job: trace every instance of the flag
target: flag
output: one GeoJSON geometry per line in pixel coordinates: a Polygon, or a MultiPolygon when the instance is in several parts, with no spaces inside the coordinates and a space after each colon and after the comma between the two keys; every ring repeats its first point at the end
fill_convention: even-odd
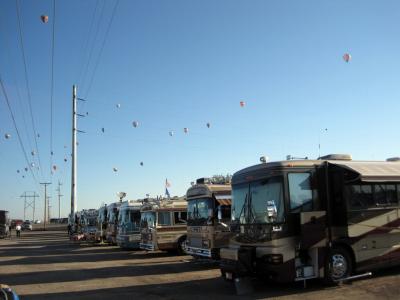
{"type": "Polygon", "coordinates": [[[165,191],[165,195],[169,198],[170,198],[170,194],[168,190],[168,188],[166,188],[165,191]]]}
{"type": "Polygon", "coordinates": [[[167,188],[171,186],[171,185],[168,181],[168,180],[166,177],[165,186],[167,188]]]}

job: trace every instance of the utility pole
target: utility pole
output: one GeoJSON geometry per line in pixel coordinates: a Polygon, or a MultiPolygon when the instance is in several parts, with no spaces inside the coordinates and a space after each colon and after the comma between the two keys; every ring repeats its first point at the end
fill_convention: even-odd
{"type": "Polygon", "coordinates": [[[61,181],[58,181],[58,187],[56,191],[58,192],[58,217],[59,221],[61,219],[60,215],[61,216],[60,202],[60,198],[64,195],[61,195],[61,191],[60,186],[63,185],[59,182],[61,181]]]}
{"type": "Polygon", "coordinates": [[[72,151],[71,156],[72,154],[71,164],[72,162],[71,173],[71,216],[74,216],[77,211],[77,183],[76,185],[77,179],[77,132],[83,133],[85,132],[77,129],[77,116],[81,117],[85,117],[85,116],[77,113],[77,100],[86,101],[86,100],[77,97],[77,89],[76,85],[73,85],[72,98],[72,127],[72,151]]]}
{"type": "Polygon", "coordinates": [[[76,178],[77,172],[76,168],[77,164],[76,165],[77,153],[76,148],[77,118],[77,97],[76,92],[77,94],[77,89],[75,85],[73,85],[73,92],[72,99],[73,103],[72,134],[72,158],[71,160],[72,164],[71,185],[71,216],[75,215],[75,214],[77,210],[76,187],[76,178]]]}
{"type": "Polygon", "coordinates": [[[50,215],[51,217],[50,208],[51,208],[50,201],[51,196],[47,196],[47,218],[49,225],[50,223],[50,215]]]}
{"type": "Polygon", "coordinates": [[[32,214],[33,222],[35,219],[35,201],[38,196],[39,198],[39,195],[34,192],[28,192],[29,193],[34,194],[32,195],[27,195],[27,192],[28,191],[25,191],[23,195],[20,196],[20,198],[24,198],[24,220],[26,220],[26,209],[28,208],[32,208],[32,214]],[[33,200],[29,200],[29,198],[33,198],[33,200]]]}
{"type": "Polygon", "coordinates": [[[46,230],[46,225],[47,209],[47,185],[49,185],[52,183],[48,182],[43,182],[45,183],[41,183],[39,184],[44,185],[45,189],[44,202],[44,230],[46,230]]]}

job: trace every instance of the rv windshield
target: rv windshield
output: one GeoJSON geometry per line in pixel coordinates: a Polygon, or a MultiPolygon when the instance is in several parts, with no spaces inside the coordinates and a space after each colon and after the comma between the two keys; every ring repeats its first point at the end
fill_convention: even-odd
{"type": "Polygon", "coordinates": [[[87,226],[96,226],[96,218],[94,217],[89,217],[85,218],[86,227],[87,226]]]}
{"type": "Polygon", "coordinates": [[[140,211],[137,209],[124,209],[120,211],[120,215],[119,222],[120,225],[125,224],[133,224],[133,227],[138,227],[141,219],[140,215],[140,211]]]}
{"type": "Polygon", "coordinates": [[[144,211],[146,212],[141,212],[141,220],[140,225],[142,228],[149,227],[155,227],[155,221],[156,217],[155,212],[151,211],[144,211]]]}
{"type": "Polygon", "coordinates": [[[198,225],[203,225],[207,224],[207,221],[209,217],[209,209],[213,209],[213,200],[210,198],[198,198],[200,199],[196,199],[190,200],[188,202],[188,206],[187,210],[188,212],[188,216],[187,225],[191,226],[198,225]]]}
{"type": "Polygon", "coordinates": [[[232,187],[232,221],[239,222],[240,224],[269,223],[283,223],[284,217],[283,190],[282,177],[271,177],[271,178],[263,180],[242,184],[236,185],[232,187]]]}

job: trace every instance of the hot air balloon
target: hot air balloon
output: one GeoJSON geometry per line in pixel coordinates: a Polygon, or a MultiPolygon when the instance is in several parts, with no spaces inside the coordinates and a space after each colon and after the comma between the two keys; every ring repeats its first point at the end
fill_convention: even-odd
{"type": "Polygon", "coordinates": [[[40,134],[38,132],[37,137],[40,138],[40,134]]]}
{"type": "Polygon", "coordinates": [[[172,131],[170,131],[169,134],[171,137],[173,136],[174,132],[172,131]]]}
{"type": "Polygon", "coordinates": [[[347,63],[351,60],[351,55],[349,53],[345,53],[343,56],[343,60],[347,63]]]}
{"type": "Polygon", "coordinates": [[[64,145],[64,149],[68,148],[67,147],[67,145],[64,145]]]}
{"type": "Polygon", "coordinates": [[[17,173],[20,173],[20,170],[17,170],[17,173]]]}
{"type": "Polygon", "coordinates": [[[113,166],[113,171],[116,172],[118,171],[118,169],[114,167],[113,166]]]}
{"type": "Polygon", "coordinates": [[[104,133],[105,132],[105,128],[103,128],[100,130],[104,133]]]}
{"type": "Polygon", "coordinates": [[[64,162],[67,162],[67,158],[64,158],[64,162]]]}
{"type": "Polygon", "coordinates": [[[133,121],[132,123],[133,127],[136,127],[134,128],[138,127],[139,123],[138,121],[133,121]]]}
{"type": "Polygon", "coordinates": [[[206,124],[207,128],[211,128],[209,127],[211,126],[209,122],[206,124]]]}
{"type": "Polygon", "coordinates": [[[240,106],[243,107],[247,104],[243,101],[240,101],[240,106]]]}
{"type": "Polygon", "coordinates": [[[51,151],[51,155],[54,155],[54,153],[55,152],[51,151]]]}
{"type": "Polygon", "coordinates": [[[48,21],[48,16],[46,15],[41,15],[41,19],[43,23],[47,23],[48,21]]]}
{"type": "Polygon", "coordinates": [[[33,151],[35,150],[31,151],[31,155],[34,156],[35,155],[35,151],[33,151]]]}
{"type": "Polygon", "coordinates": [[[31,167],[35,167],[35,165],[32,161],[31,166],[31,167]]]}
{"type": "Polygon", "coordinates": [[[23,176],[22,174],[22,178],[25,178],[24,174],[23,176]]]}
{"type": "Polygon", "coordinates": [[[121,107],[121,104],[116,104],[116,107],[119,108],[121,107]]]}
{"type": "Polygon", "coordinates": [[[144,165],[143,162],[140,162],[140,165],[143,166],[144,165]]]}
{"type": "Polygon", "coordinates": [[[86,113],[87,117],[89,114],[87,111],[86,113]]]}
{"type": "Polygon", "coordinates": [[[184,133],[188,133],[189,131],[189,129],[185,127],[183,130],[184,130],[184,133]]]}
{"type": "Polygon", "coordinates": [[[26,166],[24,169],[27,173],[28,169],[26,166]]]}
{"type": "Polygon", "coordinates": [[[56,165],[52,165],[54,166],[52,167],[55,172],[57,170],[57,166],[56,165]]]}
{"type": "Polygon", "coordinates": [[[8,139],[12,136],[10,134],[6,133],[5,136],[6,139],[8,139]]]}

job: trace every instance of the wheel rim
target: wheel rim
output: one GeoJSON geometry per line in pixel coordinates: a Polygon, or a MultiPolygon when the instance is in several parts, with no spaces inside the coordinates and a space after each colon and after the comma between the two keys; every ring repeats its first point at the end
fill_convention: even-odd
{"type": "Polygon", "coordinates": [[[332,260],[332,263],[331,261],[332,268],[331,272],[333,280],[334,279],[339,279],[344,277],[347,273],[348,268],[348,264],[346,258],[341,254],[335,254],[331,256],[332,260]]]}

